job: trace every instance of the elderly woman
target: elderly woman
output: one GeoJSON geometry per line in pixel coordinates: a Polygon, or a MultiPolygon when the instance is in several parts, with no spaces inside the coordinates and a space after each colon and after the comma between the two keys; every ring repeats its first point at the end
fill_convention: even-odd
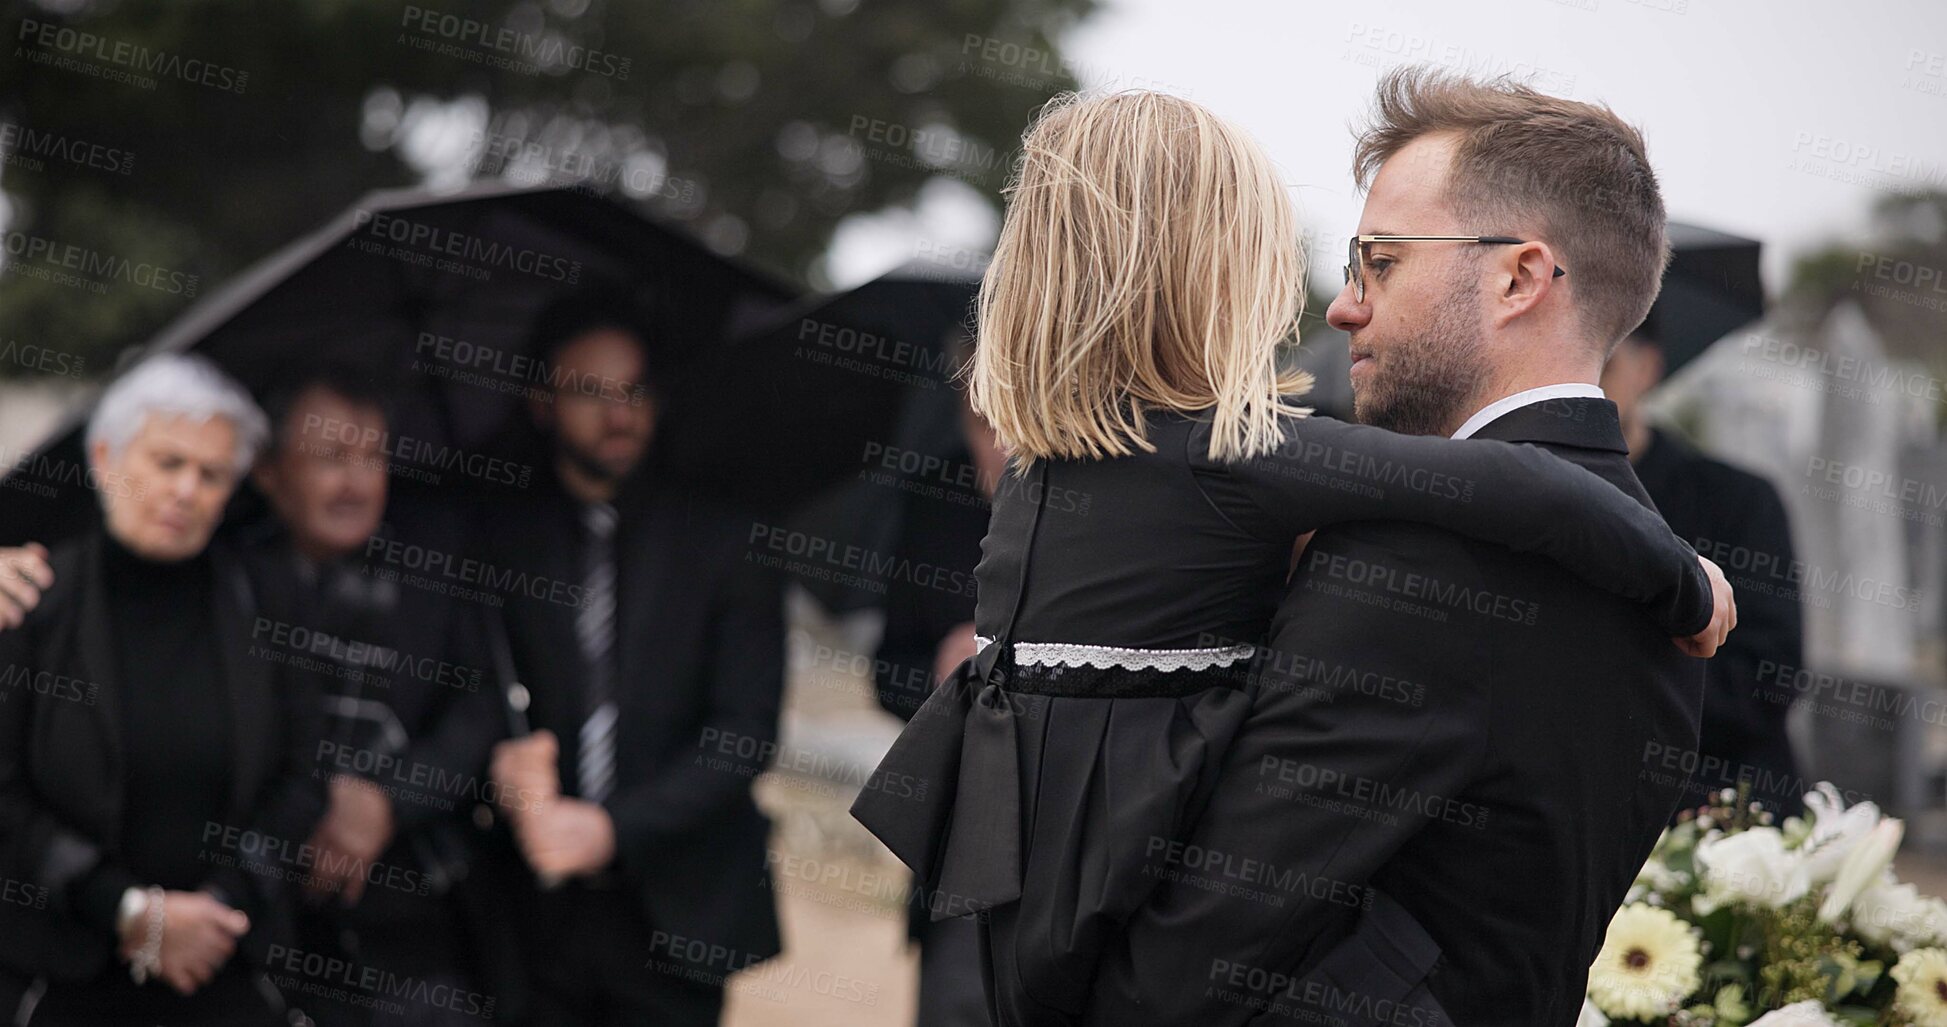
{"type": "Polygon", "coordinates": [[[252,962],[280,925],[283,890],[305,874],[303,842],[322,808],[321,787],[308,776],[317,707],[250,647],[253,601],[239,564],[212,536],[232,492],[268,433],[263,415],[241,388],[207,361],[187,356],[160,356],[144,362],[106,389],[86,433],[90,485],[100,495],[104,526],[56,549],[49,556],[55,581],[17,629],[0,634],[0,883],[0,1014],[30,1024],[280,1024],[277,992],[252,962]]]}

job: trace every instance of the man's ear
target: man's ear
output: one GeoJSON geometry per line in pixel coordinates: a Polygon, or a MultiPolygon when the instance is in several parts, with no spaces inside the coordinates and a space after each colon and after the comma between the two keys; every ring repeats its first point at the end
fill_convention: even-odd
{"type": "Polygon", "coordinates": [[[544,432],[549,431],[553,425],[553,408],[554,394],[550,392],[545,394],[530,393],[527,404],[531,423],[538,429],[544,432]]]}
{"type": "Polygon", "coordinates": [[[1556,255],[1546,242],[1530,241],[1517,246],[1506,247],[1506,252],[1500,255],[1495,265],[1501,284],[1497,315],[1502,324],[1528,312],[1541,303],[1551,289],[1559,283],[1560,276],[1554,274],[1558,265],[1556,255]]]}

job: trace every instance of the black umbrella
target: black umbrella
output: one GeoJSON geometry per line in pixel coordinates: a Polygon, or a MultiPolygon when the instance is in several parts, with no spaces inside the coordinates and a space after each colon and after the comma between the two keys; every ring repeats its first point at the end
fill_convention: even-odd
{"type": "MultiPolygon", "coordinates": [[[[523,188],[485,182],[451,194],[406,190],[373,193],[310,235],[271,255],[185,312],[144,347],[145,353],[191,350],[207,355],[260,395],[291,363],[330,359],[390,380],[400,394],[394,417],[394,459],[413,473],[396,476],[402,486],[424,481],[463,488],[530,474],[529,466],[509,468],[499,447],[528,390],[548,384],[548,369],[528,359],[525,334],[538,310],[563,293],[599,287],[626,294],[651,314],[668,364],[680,370],[696,365],[727,338],[746,333],[794,300],[794,290],[604,198],[573,188],[523,188]]],[[[19,500],[0,504],[0,540],[56,540],[83,524],[94,505],[86,495],[80,437],[86,411],[77,411],[56,435],[13,469],[4,483],[19,500]]],[[[706,476],[715,470],[702,452],[691,454],[706,476]]]]}
{"type": "Polygon", "coordinates": [[[1668,375],[1673,373],[1722,337],[1764,315],[1764,293],[1759,271],[1760,242],[1690,224],[1670,222],[1668,230],[1673,256],[1659,295],[1637,334],[1661,346],[1668,375]]]}
{"type": "MultiPolygon", "coordinates": [[[[887,482],[926,458],[953,458],[962,451],[952,336],[969,325],[977,279],[908,267],[839,294],[815,298],[783,314],[763,330],[724,349],[706,365],[717,384],[674,399],[667,414],[671,428],[658,439],[659,458],[710,476],[726,491],[776,490],[810,499],[789,522],[791,528],[822,541],[884,554],[896,532],[901,489],[887,482]]],[[[860,583],[876,573],[869,569],[847,581],[798,574],[799,581],[828,608],[841,611],[876,603],[879,593],[860,583]]]]}

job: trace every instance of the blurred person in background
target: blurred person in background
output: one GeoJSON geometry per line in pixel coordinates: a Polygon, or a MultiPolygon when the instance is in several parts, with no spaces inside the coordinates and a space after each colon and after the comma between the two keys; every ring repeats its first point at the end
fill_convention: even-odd
{"type": "MultiPolygon", "coordinates": [[[[476,966],[512,958],[487,909],[493,899],[468,886],[475,806],[498,801],[485,774],[488,749],[506,733],[496,684],[477,666],[485,644],[480,613],[433,590],[400,587],[378,555],[393,551],[394,533],[381,523],[387,508],[389,420],[383,391],[369,376],[345,366],[318,365],[294,375],[268,398],[269,451],[250,476],[275,516],[240,530],[237,549],[258,597],[251,654],[285,666],[322,701],[315,777],[327,782],[327,808],[310,839],[295,945],[279,948],[272,979],[293,992],[288,997],[322,1025],[466,1022],[495,1009],[501,996],[484,994],[476,966]],[[365,1002],[354,991],[339,1003],[302,989],[307,954],[339,959],[424,983],[452,1002],[399,1004],[365,1002]]],[[[13,593],[27,610],[53,578],[37,543],[0,553],[36,590],[13,593]]]]}
{"type": "Polygon", "coordinates": [[[1652,425],[1643,407],[1643,397],[1665,377],[1665,358],[1659,342],[1648,334],[1647,325],[1624,339],[1605,365],[1600,384],[1606,396],[1617,404],[1634,473],[1675,532],[1726,569],[1739,595],[1739,628],[1707,665],[1698,766],[1724,768],[1693,775],[1684,793],[1684,808],[1699,806],[1713,793],[1749,780],[1752,796],[1785,817],[1802,812],[1801,794],[1810,788],[1800,777],[1785,724],[1794,693],[1790,675],[1803,666],[1803,615],[1792,571],[1795,559],[1788,515],[1777,490],[1766,480],[1705,455],[1683,438],[1652,425]]]}
{"type": "MultiPolygon", "coordinates": [[[[974,595],[894,574],[887,583],[885,628],[874,661],[876,693],[882,708],[908,721],[934,687],[960,663],[976,654],[974,595]]],[[[973,487],[962,488],[958,480],[947,484],[945,496],[902,493],[900,528],[893,555],[895,564],[945,569],[971,577],[979,561],[994,492],[1007,463],[991,428],[971,407],[963,390],[956,404],[964,449],[953,456],[953,466],[973,475],[973,487]]],[[[908,939],[920,945],[920,982],[916,1023],[925,1027],[985,1027],[990,1023],[980,976],[976,921],[965,917],[932,921],[926,890],[915,887],[909,911],[908,939]]],[[[955,367],[971,359],[971,340],[960,333],[952,345],[955,367]]]]}
{"type": "Polygon", "coordinates": [[[329,806],[309,841],[317,855],[299,921],[302,939],[275,980],[302,985],[304,956],[316,954],[425,984],[426,1001],[366,1002],[357,988],[341,1003],[293,992],[290,997],[321,1024],[465,1024],[493,1014],[499,1004],[483,968],[502,952],[489,928],[492,898],[469,886],[476,804],[496,800],[485,775],[490,747],[507,733],[496,681],[488,675],[480,608],[430,589],[402,586],[396,573],[400,536],[381,522],[387,510],[389,421],[385,394],[367,373],[325,364],[302,372],[267,397],[273,444],[252,479],[277,516],[252,531],[245,551],[263,601],[254,637],[265,657],[298,665],[324,703],[324,732],[315,754],[315,774],[328,785],[329,806]]]}
{"type": "Polygon", "coordinates": [[[17,629],[0,633],[0,665],[11,678],[0,706],[0,877],[32,890],[32,903],[0,902],[0,1004],[18,1023],[238,1025],[282,1023],[281,1000],[262,972],[269,953],[289,938],[288,883],[296,874],[284,841],[305,839],[323,808],[322,788],[309,773],[318,730],[316,699],[271,663],[248,655],[256,599],[238,554],[210,540],[228,500],[268,434],[264,415],[237,384],[200,357],[164,354],[137,366],[106,389],[87,428],[86,450],[105,525],[51,551],[47,586],[17,629]]]}
{"type": "Polygon", "coordinates": [[[530,878],[513,901],[533,980],[536,1023],[551,1025],[705,1025],[719,1022],[727,976],[776,954],[781,948],[767,860],[768,821],[754,803],[750,788],[775,746],[783,679],[784,637],[781,583],[748,557],[752,518],[676,482],[638,473],[655,432],[662,381],[652,360],[651,335],[626,299],[578,294],[557,301],[538,316],[530,351],[549,370],[550,393],[530,397],[530,414],[552,448],[553,481],[509,502],[488,543],[491,565],[530,583],[502,611],[515,671],[531,696],[532,734],[500,743],[493,758],[493,777],[505,792],[559,796],[506,812],[530,878]]]}

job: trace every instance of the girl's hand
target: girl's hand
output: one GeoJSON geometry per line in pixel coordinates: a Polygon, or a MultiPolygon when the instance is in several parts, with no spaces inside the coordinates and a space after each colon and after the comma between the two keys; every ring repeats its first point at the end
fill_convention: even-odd
{"type": "Polygon", "coordinates": [[[1688,638],[1679,638],[1674,640],[1679,649],[1689,655],[1708,659],[1718,650],[1737,623],[1737,612],[1733,589],[1718,566],[1710,560],[1700,555],[1698,558],[1711,582],[1714,604],[1713,616],[1710,622],[1702,631],[1688,638]]]}

